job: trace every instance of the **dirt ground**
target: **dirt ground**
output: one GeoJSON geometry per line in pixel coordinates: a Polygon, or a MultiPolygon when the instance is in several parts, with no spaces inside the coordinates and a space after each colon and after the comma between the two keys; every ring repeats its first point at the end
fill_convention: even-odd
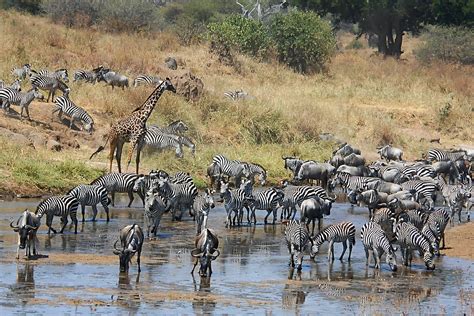
{"type": "Polygon", "coordinates": [[[453,228],[448,228],[445,233],[446,237],[446,241],[448,248],[442,251],[448,256],[458,257],[460,258],[474,260],[474,236],[473,232],[474,228],[474,222],[470,222],[462,225],[457,226],[453,228]]]}

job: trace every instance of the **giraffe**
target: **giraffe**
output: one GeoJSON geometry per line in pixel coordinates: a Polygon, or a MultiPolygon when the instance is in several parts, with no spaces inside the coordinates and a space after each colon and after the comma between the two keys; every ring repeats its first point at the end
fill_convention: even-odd
{"type": "Polygon", "coordinates": [[[109,132],[104,146],[100,146],[97,151],[90,156],[90,160],[98,153],[102,151],[110,140],[110,152],[108,157],[109,161],[109,172],[112,172],[112,165],[114,154],[115,152],[119,173],[121,173],[121,161],[122,149],[125,142],[130,142],[130,146],[127,158],[127,169],[130,164],[134,149],[137,147],[136,163],[136,173],[139,173],[140,152],[143,147],[143,139],[146,132],[146,123],[158,100],[165,90],[169,90],[176,93],[176,90],[168,77],[160,84],[156,88],[142,105],[134,110],[129,116],[113,124],[109,132]]]}

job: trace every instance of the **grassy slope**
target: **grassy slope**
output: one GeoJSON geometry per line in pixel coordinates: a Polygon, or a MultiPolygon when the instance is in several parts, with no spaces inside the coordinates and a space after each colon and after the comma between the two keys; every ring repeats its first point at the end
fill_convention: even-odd
{"type": "MultiPolygon", "coordinates": [[[[181,47],[170,34],[159,34],[152,37],[106,34],[91,30],[75,30],[52,24],[47,19],[0,11],[0,32],[4,43],[11,43],[0,47],[0,78],[10,80],[9,72],[12,66],[30,62],[35,69],[67,67],[72,75],[74,70],[104,64],[133,78],[138,73],[157,74],[163,76],[174,74],[163,66],[163,60],[168,56],[175,56],[183,66],[179,72],[190,70],[205,83],[205,96],[198,102],[191,104],[176,96],[165,94],[160,101],[149,122],[164,125],[176,119],[182,119],[190,125],[190,136],[197,142],[197,156],[193,159],[189,154],[181,161],[176,160],[171,152],[146,157],[141,170],[145,172],[151,168],[191,171],[203,184],[205,168],[215,153],[224,153],[233,158],[258,162],[267,167],[273,180],[284,177],[281,155],[297,155],[310,159],[328,159],[333,144],[317,142],[319,132],[329,132],[361,148],[369,159],[375,159],[375,147],[387,141],[404,148],[408,159],[417,157],[430,146],[427,139],[441,137],[442,146],[449,147],[462,143],[472,143],[474,136],[471,130],[474,80],[474,68],[449,65],[436,65],[425,67],[416,62],[411,53],[417,39],[407,39],[405,46],[405,61],[399,61],[373,56],[371,50],[343,50],[335,56],[326,75],[301,76],[278,64],[258,63],[242,56],[238,58],[242,65],[239,71],[219,64],[204,46],[181,47]],[[222,98],[225,90],[243,88],[256,98],[246,102],[233,103],[222,98]],[[452,106],[450,114],[443,121],[438,113],[449,102],[452,106]],[[261,135],[264,144],[257,144],[256,133],[261,135]]],[[[81,161],[99,169],[105,169],[106,153],[90,162],[86,159],[103,140],[110,123],[124,116],[146,99],[151,89],[146,87],[112,92],[101,84],[93,86],[71,83],[71,98],[94,116],[98,129],[93,138],[71,132],[58,123],[49,127],[77,139],[81,145],[81,150],[69,150],[53,154],[40,150],[41,158],[63,161],[73,158],[79,165],[81,161]]],[[[40,124],[15,122],[0,114],[0,126],[8,126],[20,131],[27,123],[36,130],[41,130],[40,124]]],[[[49,114],[32,105],[32,116],[46,121],[49,114]]],[[[11,187],[17,187],[22,176],[12,177],[11,187]]],[[[341,48],[351,39],[347,36],[341,36],[341,48]]],[[[0,168],[7,171],[10,167],[2,158],[0,168]]],[[[49,191],[46,183],[39,191],[49,191]]],[[[72,183],[64,183],[61,188],[67,188],[72,183]]]]}

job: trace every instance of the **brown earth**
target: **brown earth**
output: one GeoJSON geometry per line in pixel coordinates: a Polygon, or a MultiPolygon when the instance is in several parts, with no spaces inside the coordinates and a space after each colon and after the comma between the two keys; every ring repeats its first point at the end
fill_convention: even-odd
{"type": "Polygon", "coordinates": [[[462,225],[457,226],[453,228],[448,228],[445,233],[446,241],[448,248],[442,252],[448,256],[457,257],[460,258],[474,260],[474,236],[473,232],[474,228],[474,222],[470,222],[462,225]]]}

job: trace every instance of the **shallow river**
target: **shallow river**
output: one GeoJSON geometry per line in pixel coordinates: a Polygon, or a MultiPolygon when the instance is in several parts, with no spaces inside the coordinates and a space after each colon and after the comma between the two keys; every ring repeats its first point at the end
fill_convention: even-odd
{"type": "MultiPolygon", "coordinates": [[[[101,210],[99,222],[79,222],[78,235],[69,233],[48,237],[44,220],[38,233],[42,258],[35,260],[15,260],[16,236],[8,225],[11,220],[16,219],[24,208],[35,210],[38,200],[0,202],[0,308],[2,315],[33,312],[43,314],[89,314],[93,312],[116,315],[152,313],[169,314],[236,314],[241,312],[256,314],[312,314],[316,313],[347,314],[401,314],[474,314],[473,296],[474,290],[474,262],[443,256],[436,260],[436,271],[427,271],[418,257],[411,268],[399,267],[398,272],[391,272],[383,261],[381,272],[365,266],[365,256],[358,232],[368,217],[368,210],[360,208],[351,209],[348,204],[335,204],[324,224],[346,220],[354,222],[357,228],[357,239],[351,263],[336,260],[331,266],[327,261],[327,243],[313,263],[306,255],[301,274],[291,272],[288,267],[289,255],[285,244],[281,225],[263,225],[226,229],[223,224],[225,212],[220,206],[212,210],[208,225],[219,233],[221,256],[213,262],[212,279],[201,279],[196,272],[195,279],[191,276],[192,263],[190,253],[195,232],[194,222],[187,217],[181,222],[171,222],[168,214],[164,215],[158,239],[151,241],[146,240],[142,255],[142,271],[139,276],[133,259],[128,277],[119,275],[118,257],[113,255],[112,246],[118,235],[119,228],[135,222],[143,226],[143,211],[139,208],[116,207],[111,209],[111,221],[107,224],[101,210]]],[[[339,256],[342,249],[341,243],[335,245],[335,255],[339,256]]],[[[263,222],[264,211],[256,214],[258,222],[263,222]]],[[[54,218],[53,227],[59,227],[59,218],[54,218]]],[[[117,205],[125,205],[127,201],[121,200],[117,205]]],[[[448,247],[454,241],[447,240],[448,247]]]]}

